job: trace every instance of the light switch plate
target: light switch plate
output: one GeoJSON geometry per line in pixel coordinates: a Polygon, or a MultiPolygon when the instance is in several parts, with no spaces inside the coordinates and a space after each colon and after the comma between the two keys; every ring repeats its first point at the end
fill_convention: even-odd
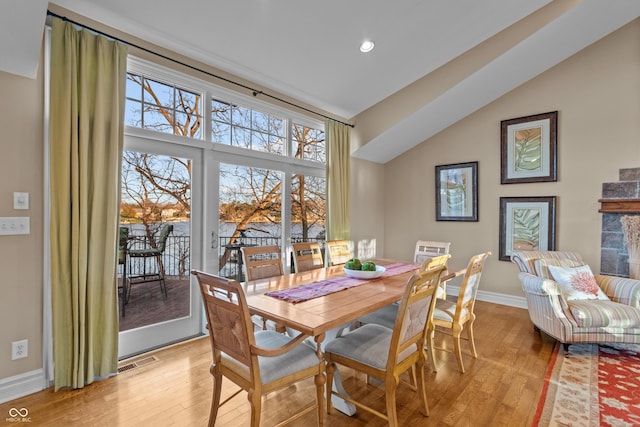
{"type": "Polygon", "coordinates": [[[0,235],[26,235],[30,234],[30,217],[0,217],[0,235]]]}
{"type": "Polygon", "coordinates": [[[13,195],[13,208],[16,210],[25,210],[29,209],[29,193],[27,192],[14,192],[13,195]]]}

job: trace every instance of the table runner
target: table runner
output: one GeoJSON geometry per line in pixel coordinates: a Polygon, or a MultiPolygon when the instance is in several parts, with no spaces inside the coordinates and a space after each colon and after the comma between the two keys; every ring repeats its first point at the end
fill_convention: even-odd
{"type": "Polygon", "coordinates": [[[367,283],[368,282],[382,278],[402,274],[420,268],[415,264],[408,264],[396,263],[385,266],[386,271],[379,277],[374,279],[359,279],[346,276],[342,276],[330,279],[315,282],[297,287],[264,293],[265,295],[280,299],[289,302],[298,303],[323,296],[367,283]]]}

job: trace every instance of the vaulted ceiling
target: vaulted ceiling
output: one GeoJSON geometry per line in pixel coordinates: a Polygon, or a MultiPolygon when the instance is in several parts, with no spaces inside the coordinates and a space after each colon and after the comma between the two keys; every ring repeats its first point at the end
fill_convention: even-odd
{"type": "MultiPolygon", "coordinates": [[[[139,2],[127,0],[54,0],[56,5],[142,39],[172,50],[310,105],[324,113],[355,124],[373,107],[479,47],[519,26],[527,28],[525,35],[515,43],[503,43],[500,51],[439,92],[370,137],[353,154],[357,157],[381,163],[385,163],[636,18],[640,15],[640,1],[634,0],[481,0],[329,0],[310,2],[295,0],[195,0],[139,2]],[[376,47],[369,53],[360,53],[359,46],[364,39],[372,40],[376,47]]],[[[0,22],[0,70],[33,78],[39,65],[41,41],[48,5],[46,0],[5,0],[0,22]]]]}

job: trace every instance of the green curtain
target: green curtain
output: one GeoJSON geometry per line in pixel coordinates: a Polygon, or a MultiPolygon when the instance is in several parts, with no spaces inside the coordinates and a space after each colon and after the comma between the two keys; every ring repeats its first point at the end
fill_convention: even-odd
{"type": "Polygon", "coordinates": [[[50,231],[53,341],[55,390],[65,387],[78,388],[117,372],[118,338],[118,308],[116,259],[119,213],[120,170],[122,154],[127,47],[85,30],[78,31],[72,24],[53,18],[51,44],[50,137],[50,182],[51,206],[50,231]]]}
{"type": "Polygon", "coordinates": [[[331,120],[326,120],[325,125],[325,131],[327,146],[327,171],[326,175],[327,195],[327,215],[326,236],[327,240],[350,240],[349,196],[350,178],[350,126],[331,120]]]}

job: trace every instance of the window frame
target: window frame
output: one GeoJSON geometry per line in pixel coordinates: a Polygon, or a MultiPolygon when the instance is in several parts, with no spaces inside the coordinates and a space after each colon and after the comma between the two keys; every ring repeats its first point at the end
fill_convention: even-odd
{"type": "Polygon", "coordinates": [[[326,163],[310,160],[294,158],[292,151],[293,145],[291,129],[294,123],[300,125],[324,131],[324,122],[306,115],[259,100],[256,96],[248,96],[213,83],[175,70],[170,69],[137,57],[129,55],[127,62],[127,73],[139,74],[146,78],[184,90],[202,93],[202,118],[203,122],[200,130],[201,138],[197,139],[125,125],[125,133],[137,135],[154,140],[168,140],[173,143],[201,147],[212,145],[211,150],[243,156],[261,158],[268,160],[282,159],[285,163],[296,164],[303,168],[309,168],[313,170],[326,169],[326,163]],[[282,155],[225,144],[217,143],[211,140],[211,118],[210,109],[211,103],[214,99],[218,101],[236,105],[265,113],[283,119],[286,123],[284,151],[282,155]]]}
{"type": "MultiPolygon", "coordinates": [[[[219,168],[221,164],[234,164],[239,166],[261,168],[281,172],[283,176],[283,189],[287,189],[282,195],[282,243],[283,259],[288,264],[291,238],[291,207],[292,179],[294,174],[318,177],[326,180],[326,163],[293,157],[292,127],[293,123],[325,132],[324,121],[284,108],[218,85],[210,81],[201,79],[177,70],[171,69],[137,57],[129,55],[127,63],[127,72],[135,74],[181,89],[202,94],[203,109],[200,139],[155,131],[143,128],[125,125],[125,135],[150,144],[158,142],[174,144],[180,146],[197,148],[201,150],[203,161],[204,187],[210,188],[201,194],[192,193],[192,198],[202,197],[205,211],[217,211],[219,203],[218,188],[213,196],[210,189],[219,185],[219,168]],[[211,136],[211,118],[210,108],[212,99],[257,110],[283,119],[287,124],[284,154],[277,154],[213,142],[211,136]]],[[[213,270],[218,268],[217,257],[212,256],[215,249],[205,244],[202,249],[202,267],[213,270]]],[[[218,231],[217,215],[215,219],[205,218],[201,228],[203,232],[202,243],[218,231]]]]}

